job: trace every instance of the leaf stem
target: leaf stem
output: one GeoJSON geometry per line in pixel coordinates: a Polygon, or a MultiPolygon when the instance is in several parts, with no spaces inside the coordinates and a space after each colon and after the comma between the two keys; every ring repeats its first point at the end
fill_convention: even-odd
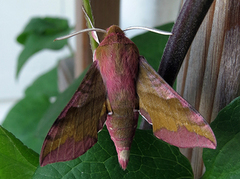
{"type": "MultiPolygon", "coordinates": [[[[94,25],[94,20],[91,7],[90,2],[89,0],[83,0],[83,6],[90,19],[91,20],[93,25],[94,25]]],[[[94,51],[98,46],[97,42],[95,41],[93,37],[89,34],[91,49],[92,47],[92,52],[94,52],[94,51]]],[[[90,21],[89,23],[87,19],[87,26],[88,28],[92,28],[91,23],[90,25],[90,21]]]]}

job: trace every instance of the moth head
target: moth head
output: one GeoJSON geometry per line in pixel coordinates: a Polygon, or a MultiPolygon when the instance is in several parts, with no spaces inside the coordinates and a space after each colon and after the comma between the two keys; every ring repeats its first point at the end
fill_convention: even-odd
{"type": "Polygon", "coordinates": [[[113,25],[109,27],[106,31],[107,31],[106,36],[112,33],[123,33],[124,34],[123,30],[119,29],[121,28],[116,25],[113,25]]]}

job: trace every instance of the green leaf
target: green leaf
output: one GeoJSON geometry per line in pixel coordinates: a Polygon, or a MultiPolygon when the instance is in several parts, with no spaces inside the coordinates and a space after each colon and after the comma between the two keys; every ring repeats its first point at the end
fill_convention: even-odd
{"type": "Polygon", "coordinates": [[[58,76],[57,67],[54,67],[54,68],[42,75],[33,82],[31,86],[28,87],[25,91],[25,95],[33,95],[44,94],[48,96],[49,98],[55,96],[56,96],[59,94],[58,89],[58,76]]]}
{"type": "Polygon", "coordinates": [[[6,129],[10,131],[26,145],[31,148],[37,152],[40,152],[41,147],[43,140],[39,136],[35,135],[37,128],[39,122],[50,105],[50,98],[58,94],[57,83],[57,71],[56,67],[45,74],[39,77],[31,86],[27,88],[25,92],[26,96],[15,105],[10,111],[4,120],[3,125],[6,129]]]}
{"type": "Polygon", "coordinates": [[[8,114],[3,124],[3,125],[6,129],[10,131],[16,136],[26,145],[35,151],[39,153],[41,148],[42,143],[42,139],[40,141],[38,136],[34,135],[37,128],[37,125],[39,122],[44,113],[48,108],[50,104],[49,98],[45,95],[38,95],[34,96],[30,95],[32,96],[27,96],[18,102],[11,110],[8,114]]]}
{"type": "MultiPolygon", "coordinates": [[[[136,36],[131,39],[137,46],[141,55],[145,57],[150,65],[157,71],[160,64],[160,61],[166,44],[169,37],[169,36],[164,35],[160,35],[152,32],[147,32],[140,35],[136,36]]],[[[164,25],[156,27],[158,29],[170,32],[172,28],[173,24],[174,23],[169,23],[164,25]]]]}
{"type": "Polygon", "coordinates": [[[67,29],[69,29],[68,22],[66,19],[54,18],[47,17],[45,18],[32,18],[30,21],[26,26],[22,33],[17,37],[17,41],[22,44],[26,44],[25,43],[29,35],[33,34],[37,34],[42,35],[40,34],[49,35],[53,35],[59,33],[66,30],[67,29]]]}
{"type": "Polygon", "coordinates": [[[118,163],[117,154],[113,143],[105,126],[98,136],[98,142],[82,156],[72,161],[50,164],[44,167],[39,167],[36,172],[33,178],[38,179],[43,178],[47,179],[53,178],[57,179],[70,178],[109,178],[118,179],[127,178],[131,179],[138,178],[164,178],[168,179],[185,178],[193,178],[193,175],[189,161],[181,154],[178,148],[170,145],[160,140],[153,136],[152,131],[137,130],[132,144],[130,158],[127,169],[125,171],[121,169],[120,165],[118,163]]]}
{"type": "Polygon", "coordinates": [[[206,171],[203,178],[209,179],[213,178],[216,179],[236,178],[240,178],[240,152],[239,154],[240,145],[239,141],[240,137],[240,97],[238,97],[222,110],[219,113],[217,117],[211,125],[217,140],[217,149],[215,150],[208,149],[204,149],[203,156],[204,163],[206,167],[206,171]]]}
{"type": "Polygon", "coordinates": [[[39,155],[32,150],[28,148],[19,140],[12,134],[5,129],[1,126],[0,127],[0,178],[3,179],[13,179],[11,178],[25,179],[32,178],[33,175],[38,165],[38,159],[39,155]]]}
{"type": "Polygon", "coordinates": [[[47,49],[57,50],[63,48],[66,44],[67,46],[67,40],[63,40],[54,42],[52,41],[56,38],[65,35],[69,33],[71,29],[68,25],[68,24],[67,20],[63,19],[55,18],[33,18],[28,24],[25,28],[23,32],[18,36],[17,41],[25,46],[24,47],[24,48],[20,55],[18,59],[17,71],[16,75],[17,77],[19,73],[23,66],[32,55],[40,51],[40,50],[47,49]]]}

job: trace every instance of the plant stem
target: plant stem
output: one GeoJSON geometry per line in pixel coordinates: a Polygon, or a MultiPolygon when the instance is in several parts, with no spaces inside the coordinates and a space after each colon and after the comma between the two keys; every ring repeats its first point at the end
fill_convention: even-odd
{"type": "Polygon", "coordinates": [[[169,39],[163,54],[160,66],[158,70],[159,75],[162,76],[167,83],[172,86],[176,78],[183,61],[192,42],[203,20],[211,5],[214,0],[186,0],[177,19],[172,31],[173,35],[169,37],[169,39]]]}
{"type": "MultiPolygon", "coordinates": [[[[94,25],[94,20],[91,7],[90,2],[89,0],[83,0],[83,7],[85,8],[86,12],[88,15],[93,25],[94,25]]],[[[91,48],[93,53],[94,51],[98,46],[97,42],[95,41],[93,37],[89,34],[91,48]]],[[[89,22],[88,21],[87,19],[87,26],[88,28],[92,28],[89,22]]]]}

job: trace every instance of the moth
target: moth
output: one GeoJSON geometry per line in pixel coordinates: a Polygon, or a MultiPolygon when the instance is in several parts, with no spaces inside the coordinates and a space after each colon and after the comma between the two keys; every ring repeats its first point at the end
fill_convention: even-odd
{"type": "Polygon", "coordinates": [[[43,144],[40,156],[40,165],[43,166],[47,164],[75,159],[83,154],[97,142],[98,132],[102,129],[105,123],[115,145],[118,156],[119,163],[123,169],[126,169],[129,159],[131,145],[137,126],[137,122],[139,114],[143,116],[153,127],[153,134],[158,138],[164,141],[181,148],[196,147],[216,148],[216,140],[213,132],[208,124],[200,114],[162,79],[139,53],[137,46],[129,39],[125,35],[123,31],[117,26],[113,25],[107,29],[106,36],[95,51],[94,56],[94,61],[80,85],[67,105],[55,121],[47,135],[43,144]]]}

